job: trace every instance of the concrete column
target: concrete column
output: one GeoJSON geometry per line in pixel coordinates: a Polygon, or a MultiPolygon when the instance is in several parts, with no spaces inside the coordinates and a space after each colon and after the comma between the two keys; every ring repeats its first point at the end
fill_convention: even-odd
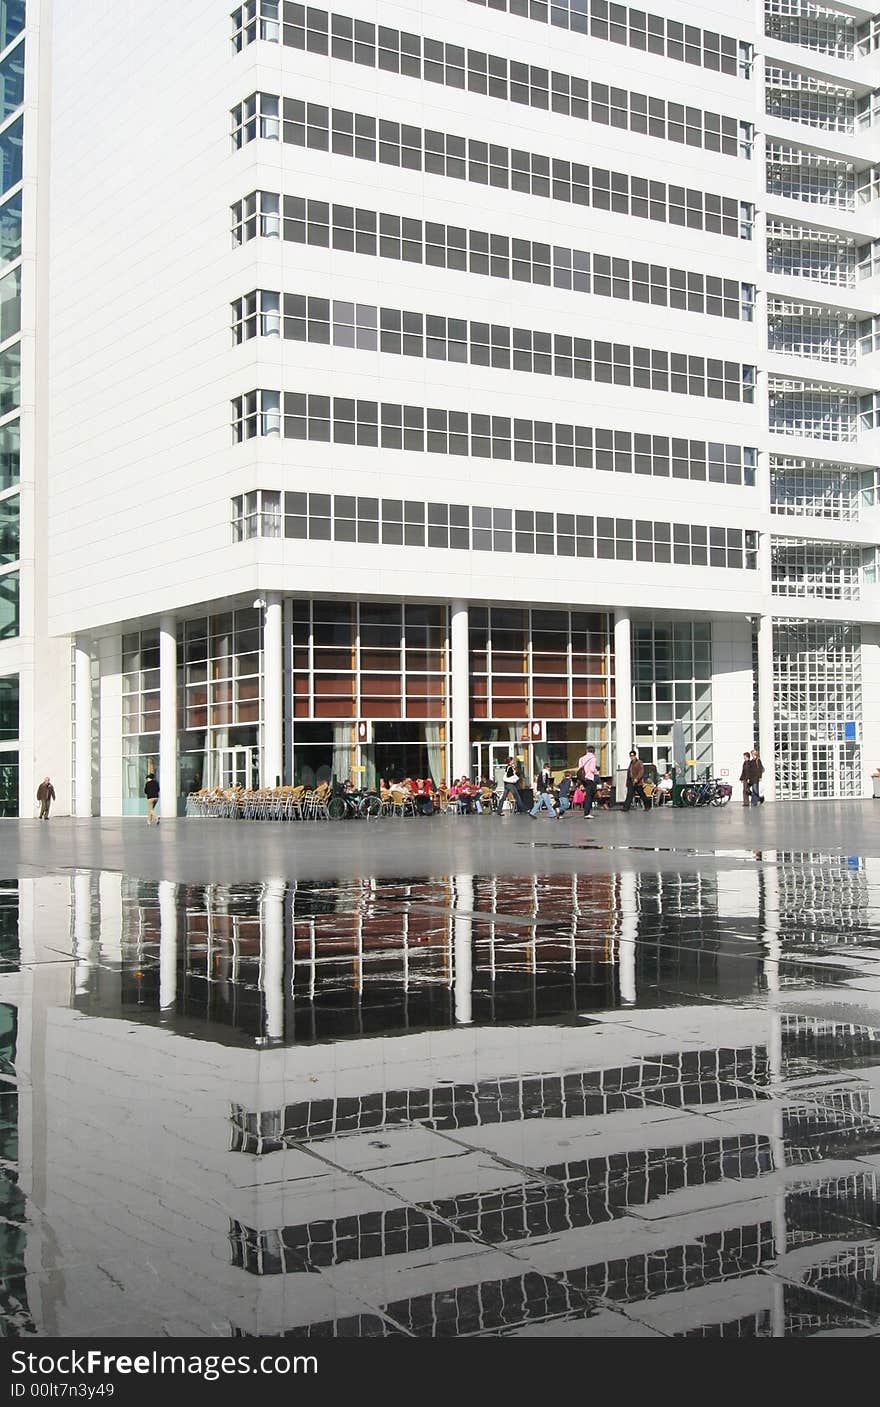
{"type": "Polygon", "coordinates": [[[159,630],[160,664],[160,709],[159,782],[160,793],[159,814],[168,818],[177,816],[178,791],[177,758],[178,745],[177,690],[177,622],[173,614],[161,617],[159,630]]]}
{"type": "Polygon", "coordinates": [[[472,776],[472,755],[470,733],[469,666],[469,627],[468,602],[457,599],[450,602],[451,695],[452,741],[451,764],[447,781],[464,775],[472,776]]]}
{"type": "Polygon", "coordinates": [[[757,642],[758,664],[758,722],[759,734],[758,745],[761,759],[765,770],[762,783],[762,791],[768,803],[774,802],[776,793],[775,780],[775,725],[773,667],[774,662],[773,647],[773,621],[771,615],[765,614],[760,617],[757,642]]]}
{"type": "Polygon", "coordinates": [[[456,1024],[468,1024],[472,1022],[472,915],[474,899],[473,892],[473,875],[455,875],[454,949],[454,991],[456,1024]]]}
{"type": "Polygon", "coordinates": [[[262,980],[265,1008],[265,1036],[277,1041],[284,1037],[284,903],[286,888],[284,880],[270,880],[265,883],[262,908],[262,980]]]}
{"type": "Polygon", "coordinates": [[[283,767],[283,678],[282,603],[278,593],[267,593],[263,633],[264,673],[264,736],[261,777],[263,787],[273,787],[281,783],[283,767]]]}
{"type": "Polygon", "coordinates": [[[176,1003],[177,987],[177,967],[178,933],[176,894],[176,885],[168,881],[160,881],[158,886],[159,908],[160,912],[159,1003],[161,1011],[173,1009],[176,1003]]]}
{"type": "Polygon", "coordinates": [[[74,808],[77,818],[92,816],[92,710],[91,659],[89,649],[85,643],[77,640],[75,647],[74,680],[75,698],[75,755],[74,808]]]}
{"type": "Polygon", "coordinates": [[[614,616],[615,680],[616,706],[616,743],[614,766],[627,768],[629,764],[629,751],[633,744],[631,644],[631,629],[630,614],[628,610],[617,610],[614,616]]]}

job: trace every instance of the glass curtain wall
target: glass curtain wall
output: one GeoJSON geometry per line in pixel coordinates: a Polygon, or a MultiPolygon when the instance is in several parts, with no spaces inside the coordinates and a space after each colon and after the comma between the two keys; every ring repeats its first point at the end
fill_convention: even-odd
{"type": "Polygon", "coordinates": [[[186,621],[178,627],[178,792],[184,796],[203,787],[258,786],[262,719],[262,624],[260,610],[252,607],[186,621]]]}
{"type": "MultiPolygon", "coordinates": [[[[556,773],[575,768],[587,742],[594,744],[601,774],[610,774],[614,700],[613,633],[607,613],[491,606],[470,608],[471,734],[475,745],[508,744],[511,753],[522,758],[530,779],[544,762],[556,773]],[[530,744],[529,724],[543,723],[541,739],[530,744]]],[[[498,750],[487,747],[478,752],[480,771],[499,757],[498,750]]]]}
{"type": "Polygon", "coordinates": [[[783,799],[813,799],[862,795],[860,734],[862,711],[861,666],[861,630],[857,624],[842,622],[775,621],[774,626],[774,696],[777,704],[775,737],[779,796],[783,799]]]}
{"type": "Polygon", "coordinates": [[[687,777],[701,776],[713,766],[712,711],[712,659],[710,622],[633,622],[632,633],[633,716],[635,745],[642,761],[653,764],[661,774],[671,767],[673,759],[673,728],[677,721],[683,726],[687,777]]]}
{"type": "Polygon", "coordinates": [[[0,816],[15,817],[19,816],[19,752],[18,748],[19,728],[19,678],[17,674],[0,677],[0,816]]]}
{"type": "Polygon", "coordinates": [[[360,786],[373,787],[378,781],[429,778],[436,784],[447,778],[447,747],[449,736],[449,675],[448,614],[445,606],[381,602],[293,601],[293,635],[291,644],[294,784],[312,785],[335,778],[340,782],[350,779],[360,786]]]}

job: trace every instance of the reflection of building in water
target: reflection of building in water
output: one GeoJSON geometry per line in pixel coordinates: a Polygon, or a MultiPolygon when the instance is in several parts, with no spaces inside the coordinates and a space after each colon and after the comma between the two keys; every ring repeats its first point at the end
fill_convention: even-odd
{"type": "MultiPolygon", "coordinates": [[[[752,869],[740,881],[668,876],[489,878],[481,876],[300,886],[157,887],[106,875],[63,881],[73,921],[65,991],[39,1001],[39,982],[58,980],[58,964],[29,961],[63,946],[57,924],[24,922],[33,1018],[20,1051],[46,1133],[26,1132],[20,1182],[51,1230],[57,1274],[113,1253],[127,1308],[109,1279],[90,1305],[76,1294],[45,1295],[31,1311],[38,1332],[71,1335],[134,1317],[139,1333],[260,1334],[489,1334],[521,1331],[611,1333],[622,1309],[647,1328],[709,1337],[807,1333],[859,1324],[857,1305],[869,1306],[878,1203],[876,1171],[851,1159],[876,1150],[880,1032],[858,1018],[863,992],[837,989],[834,1000],[853,1005],[851,1022],[713,1002],[712,996],[763,991],[761,915],[745,901],[761,893],[752,869]],[[129,1254],[133,1241],[163,1254],[161,1287],[142,1257],[129,1254]],[[623,945],[633,945],[630,999],[615,971],[623,945]],[[614,1006],[631,999],[651,1005],[650,1020],[630,1022],[614,1006]],[[518,1274],[508,1274],[492,1247],[524,1258],[518,1274]],[[455,983],[468,971],[471,1020],[455,983]],[[600,1008],[600,1021],[572,1019],[600,1008]]],[[[40,1248],[28,1239],[19,1258],[39,1282],[40,1248]]]]}
{"type": "MultiPolygon", "coordinates": [[[[89,963],[92,938],[75,935],[78,969],[77,1005],[90,1013],[120,1011],[140,1019],[185,1022],[187,1031],[227,1029],[230,1039],[316,1040],[386,1030],[452,1026],[458,1021],[519,1021],[632,1003],[639,993],[712,991],[726,995],[749,995],[761,985],[760,921],[728,914],[715,875],[625,875],[453,876],[438,879],[333,881],[168,887],[118,876],[111,905],[116,939],[113,960],[89,963]]],[[[95,902],[103,917],[114,878],[106,877],[74,908],[81,916],[95,902]]],[[[741,878],[754,906],[755,876],[750,871],[741,878]]],[[[103,947],[109,942],[108,923],[100,916],[103,947]]]]}

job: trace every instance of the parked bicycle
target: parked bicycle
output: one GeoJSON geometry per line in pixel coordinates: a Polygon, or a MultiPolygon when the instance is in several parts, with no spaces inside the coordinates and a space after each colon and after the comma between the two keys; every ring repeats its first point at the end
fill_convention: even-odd
{"type": "Polygon", "coordinates": [[[709,805],[720,807],[728,803],[731,797],[732,789],[729,785],[713,778],[707,778],[700,782],[688,784],[682,787],[681,794],[682,805],[690,807],[709,805]]]}

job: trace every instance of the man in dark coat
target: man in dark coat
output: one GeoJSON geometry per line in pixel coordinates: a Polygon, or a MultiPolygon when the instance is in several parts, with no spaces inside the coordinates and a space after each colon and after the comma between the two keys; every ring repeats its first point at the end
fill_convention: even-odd
{"type": "Polygon", "coordinates": [[[752,749],[749,765],[750,795],[752,804],[763,804],[764,798],[760,793],[760,785],[764,772],[764,768],[759,756],[757,749],[752,749]]]}
{"type": "Polygon", "coordinates": [[[627,784],[626,799],[622,810],[627,812],[631,809],[634,796],[638,796],[646,812],[650,810],[651,804],[644,791],[644,766],[634,749],[629,754],[630,760],[627,775],[627,784]]]}
{"type": "Polygon", "coordinates": [[[159,817],[155,816],[155,812],[159,796],[159,786],[153,771],[150,771],[147,776],[144,789],[144,794],[147,799],[148,821],[148,825],[153,825],[154,815],[157,826],[160,822],[159,817]]]}
{"type": "Polygon", "coordinates": [[[750,806],[751,783],[751,755],[747,750],[743,755],[743,762],[739,780],[742,785],[742,804],[746,807],[750,806]]]}
{"type": "Polygon", "coordinates": [[[49,815],[51,802],[55,800],[56,793],[49,777],[47,775],[37,789],[36,797],[40,805],[39,819],[48,819],[49,815]]]}

